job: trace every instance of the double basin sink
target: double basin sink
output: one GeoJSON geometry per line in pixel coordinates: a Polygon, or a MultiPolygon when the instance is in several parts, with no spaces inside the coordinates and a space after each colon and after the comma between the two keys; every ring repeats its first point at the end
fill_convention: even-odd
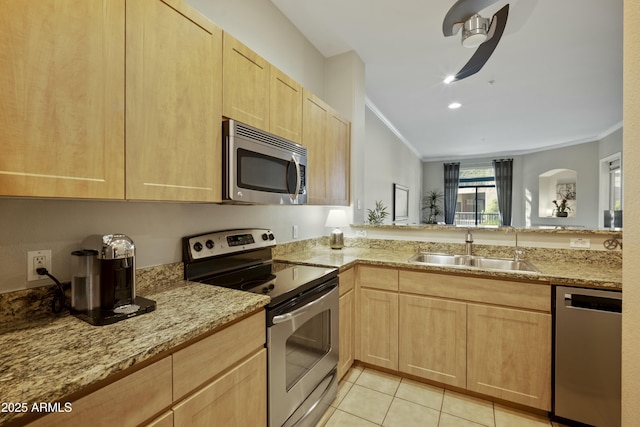
{"type": "Polygon", "coordinates": [[[491,270],[510,271],[526,273],[541,273],[536,267],[527,261],[510,259],[465,255],[458,255],[424,252],[419,252],[409,259],[409,262],[418,264],[444,266],[457,266],[491,270]]]}

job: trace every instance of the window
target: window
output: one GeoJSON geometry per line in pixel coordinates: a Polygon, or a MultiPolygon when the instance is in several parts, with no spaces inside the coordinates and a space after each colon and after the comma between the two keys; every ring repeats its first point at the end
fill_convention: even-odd
{"type": "Polygon", "coordinates": [[[494,174],[494,170],[492,165],[477,165],[473,167],[461,167],[460,170],[458,196],[457,200],[455,220],[455,225],[499,225],[500,222],[494,174]]]}

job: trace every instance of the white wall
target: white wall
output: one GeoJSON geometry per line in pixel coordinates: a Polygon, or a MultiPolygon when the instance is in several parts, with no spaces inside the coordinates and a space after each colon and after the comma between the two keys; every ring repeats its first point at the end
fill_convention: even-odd
{"type": "Polygon", "coordinates": [[[384,224],[390,224],[392,220],[392,206],[393,184],[399,184],[409,188],[409,218],[406,223],[419,223],[421,210],[420,202],[422,198],[422,175],[421,160],[394,135],[370,109],[366,107],[365,122],[366,136],[364,180],[365,195],[364,200],[365,220],[367,216],[366,209],[373,209],[376,201],[381,200],[386,207],[389,215],[384,224]]]}

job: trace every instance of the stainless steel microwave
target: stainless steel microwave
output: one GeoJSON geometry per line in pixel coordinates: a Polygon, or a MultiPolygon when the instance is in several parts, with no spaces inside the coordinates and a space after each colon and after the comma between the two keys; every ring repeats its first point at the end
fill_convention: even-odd
{"type": "Polygon", "coordinates": [[[303,146],[234,120],[223,121],[223,201],[228,202],[259,204],[307,204],[307,149],[303,146]]]}

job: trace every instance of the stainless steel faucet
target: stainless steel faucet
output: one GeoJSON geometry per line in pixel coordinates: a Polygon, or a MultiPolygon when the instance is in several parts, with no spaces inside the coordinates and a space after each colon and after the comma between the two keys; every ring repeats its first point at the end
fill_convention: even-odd
{"type": "Polygon", "coordinates": [[[514,257],[514,261],[519,262],[522,255],[524,255],[524,251],[519,249],[518,242],[518,233],[516,228],[512,226],[507,226],[505,232],[507,233],[511,230],[513,230],[515,235],[515,240],[514,257]]]}
{"type": "Polygon", "coordinates": [[[465,239],[466,249],[466,255],[468,256],[472,256],[473,237],[469,229],[468,228],[465,239]]]}

